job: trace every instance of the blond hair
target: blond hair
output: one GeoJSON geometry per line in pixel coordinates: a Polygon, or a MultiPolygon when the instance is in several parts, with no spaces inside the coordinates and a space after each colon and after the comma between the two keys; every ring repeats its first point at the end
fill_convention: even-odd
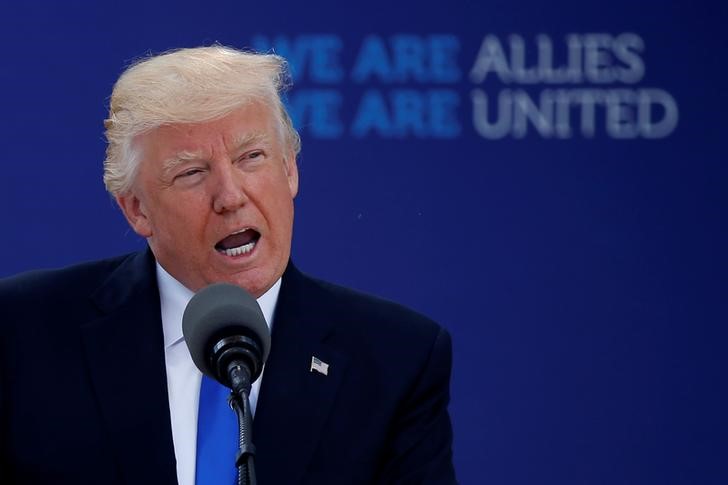
{"type": "Polygon", "coordinates": [[[140,160],[133,143],[135,136],[163,125],[175,123],[197,123],[216,120],[253,101],[266,103],[277,115],[283,141],[296,156],[300,150],[300,139],[281,100],[281,94],[288,86],[288,73],[286,61],[278,55],[247,52],[220,45],[181,49],[146,58],[135,63],[123,72],[115,84],[112,92],[108,118],[104,123],[107,142],[106,158],[104,162],[104,182],[107,190],[113,195],[119,195],[129,191],[135,178],[140,160]]]}

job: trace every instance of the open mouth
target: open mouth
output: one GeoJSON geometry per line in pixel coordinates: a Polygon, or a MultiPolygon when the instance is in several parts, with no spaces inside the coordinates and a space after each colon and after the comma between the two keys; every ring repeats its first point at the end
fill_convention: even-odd
{"type": "Polygon", "coordinates": [[[246,228],[231,234],[220,241],[215,245],[215,249],[221,253],[231,257],[238,256],[249,253],[253,250],[260,237],[260,233],[255,230],[250,228],[246,228]]]}

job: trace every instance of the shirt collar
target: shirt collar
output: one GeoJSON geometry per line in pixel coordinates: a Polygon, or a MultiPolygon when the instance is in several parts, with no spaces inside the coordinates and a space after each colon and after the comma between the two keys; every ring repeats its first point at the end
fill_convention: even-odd
{"type": "MultiPolygon", "coordinates": [[[[186,307],[194,293],[173,277],[157,262],[156,267],[156,274],[159,291],[165,350],[183,340],[182,323],[182,317],[186,307]]],[[[279,278],[270,289],[257,300],[268,326],[271,331],[275,308],[281,285],[281,278],[279,278]]]]}

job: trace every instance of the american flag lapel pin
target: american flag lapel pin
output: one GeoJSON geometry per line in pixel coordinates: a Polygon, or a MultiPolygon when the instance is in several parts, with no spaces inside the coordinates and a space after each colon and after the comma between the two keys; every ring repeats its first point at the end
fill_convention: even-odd
{"type": "Polygon", "coordinates": [[[329,364],[325,363],[316,356],[312,356],[310,369],[310,373],[315,371],[325,376],[329,375],[328,374],[329,364]]]}

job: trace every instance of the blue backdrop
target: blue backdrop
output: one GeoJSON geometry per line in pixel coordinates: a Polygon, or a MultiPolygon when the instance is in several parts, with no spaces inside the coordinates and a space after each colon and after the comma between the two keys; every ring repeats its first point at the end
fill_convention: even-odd
{"type": "Polygon", "coordinates": [[[6,2],[0,7],[1,93],[0,276],[117,254],[143,247],[102,187],[103,125],[112,84],[126,64],[145,53],[218,42],[239,47],[271,48],[290,58],[295,81],[287,101],[303,136],[293,255],[299,266],[311,274],[397,300],[434,317],[453,332],[455,352],[451,410],[455,429],[455,463],[462,484],[715,484],[728,482],[726,409],[727,235],[726,109],[725,67],[727,7],[718,1],[605,2],[552,1],[346,2],[82,2],[6,2]]]}

